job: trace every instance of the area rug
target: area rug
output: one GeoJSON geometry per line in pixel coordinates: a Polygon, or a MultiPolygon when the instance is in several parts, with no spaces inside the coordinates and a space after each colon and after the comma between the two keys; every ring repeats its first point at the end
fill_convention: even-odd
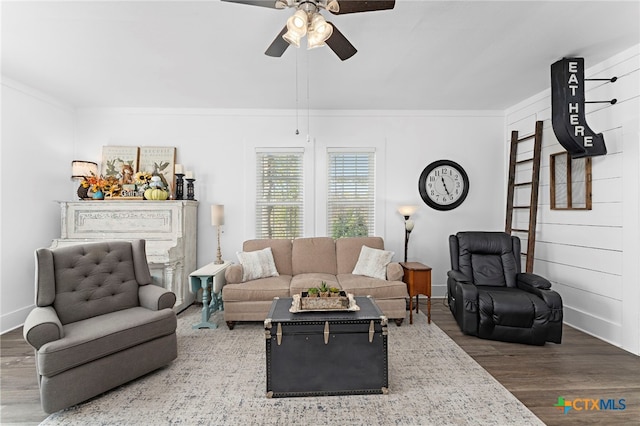
{"type": "Polygon", "coordinates": [[[389,322],[389,394],[266,399],[265,346],[263,325],[259,323],[239,323],[234,330],[228,330],[219,311],[211,319],[222,326],[217,329],[191,329],[191,325],[200,321],[200,310],[194,305],[178,316],[178,359],[168,366],[86,402],[51,415],[40,424],[47,425],[363,425],[543,425],[541,421],[433,323],[428,324],[423,313],[414,316],[414,324],[404,323],[400,328],[389,322]]]}

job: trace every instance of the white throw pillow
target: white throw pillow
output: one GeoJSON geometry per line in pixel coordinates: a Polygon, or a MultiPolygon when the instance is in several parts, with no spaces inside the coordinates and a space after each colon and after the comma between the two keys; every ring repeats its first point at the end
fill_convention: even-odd
{"type": "Polygon", "coordinates": [[[366,246],[362,246],[361,253],[352,273],[356,275],[362,275],[385,280],[386,278],[386,267],[392,260],[394,253],[395,252],[376,249],[366,246]]]}
{"type": "Polygon", "coordinates": [[[243,268],[243,276],[242,281],[244,282],[257,279],[275,276],[280,276],[276,268],[272,252],[270,247],[260,250],[248,252],[237,252],[238,259],[243,268]]]}

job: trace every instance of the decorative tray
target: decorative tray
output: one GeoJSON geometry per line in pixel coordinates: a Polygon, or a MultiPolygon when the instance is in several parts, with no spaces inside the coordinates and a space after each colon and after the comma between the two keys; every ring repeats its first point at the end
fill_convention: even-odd
{"type": "Polygon", "coordinates": [[[359,311],[360,307],[356,303],[353,294],[347,294],[344,292],[340,292],[341,297],[333,297],[326,298],[318,297],[310,298],[306,297],[306,291],[301,294],[294,294],[291,308],[288,310],[292,313],[313,312],[350,312],[359,311]],[[310,306],[307,302],[303,308],[302,298],[309,299],[314,299],[314,301],[320,301],[327,298],[327,302],[334,302],[331,299],[335,301],[342,299],[346,299],[346,306],[338,307],[332,307],[331,303],[325,305],[320,302],[310,306]]]}

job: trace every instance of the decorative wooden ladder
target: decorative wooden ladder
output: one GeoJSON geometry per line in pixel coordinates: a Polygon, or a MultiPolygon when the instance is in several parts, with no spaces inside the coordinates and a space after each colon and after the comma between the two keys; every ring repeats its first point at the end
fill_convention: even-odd
{"type": "Polygon", "coordinates": [[[526,251],[520,254],[526,257],[526,272],[531,273],[533,269],[535,246],[538,199],[539,181],[541,157],[542,136],[543,122],[537,120],[534,134],[519,138],[518,131],[511,131],[508,187],[506,213],[505,232],[511,235],[515,233],[527,233],[527,246],[526,251]],[[529,205],[513,205],[516,198],[516,188],[530,187],[529,205]],[[528,211],[528,227],[524,229],[514,228],[514,211],[528,211]],[[516,182],[516,175],[519,167],[531,165],[531,180],[516,182]],[[518,155],[518,148],[520,144],[533,138],[533,149],[518,155]]]}

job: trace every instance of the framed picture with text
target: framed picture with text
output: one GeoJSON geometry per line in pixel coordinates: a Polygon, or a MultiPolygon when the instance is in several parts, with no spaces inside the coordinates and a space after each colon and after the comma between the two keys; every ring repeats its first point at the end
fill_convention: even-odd
{"type": "Polygon", "coordinates": [[[103,146],[102,151],[102,161],[100,174],[105,177],[114,176],[122,179],[124,175],[134,175],[138,168],[138,162],[139,148],[136,146],[103,146]]]}
{"type": "Polygon", "coordinates": [[[139,171],[145,171],[153,174],[157,173],[169,191],[173,190],[174,171],[176,151],[176,147],[156,146],[144,146],[140,148],[139,171]]]}

